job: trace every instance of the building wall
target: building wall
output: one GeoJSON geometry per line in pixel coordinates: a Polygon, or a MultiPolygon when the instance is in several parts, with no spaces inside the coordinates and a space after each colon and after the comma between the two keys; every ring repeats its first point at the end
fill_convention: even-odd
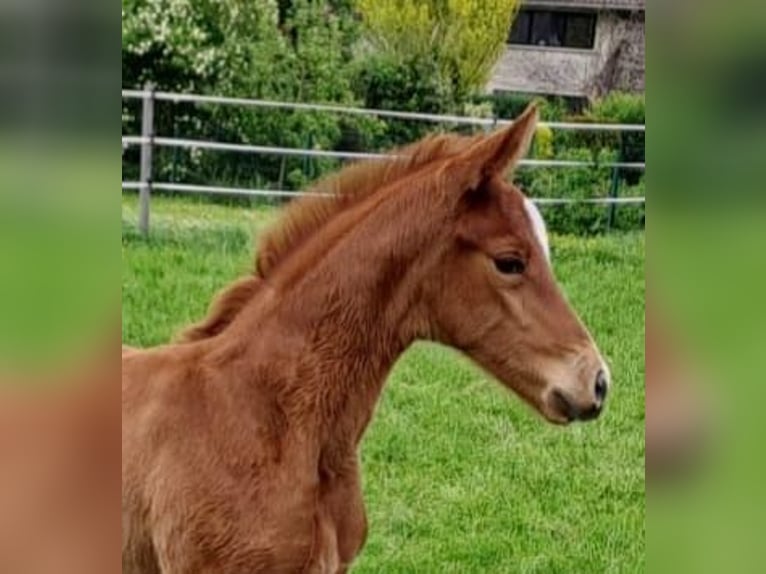
{"type": "Polygon", "coordinates": [[[598,13],[594,50],[585,50],[551,47],[508,45],[495,67],[488,88],[489,92],[495,90],[581,97],[594,97],[612,89],[631,91],[644,91],[644,13],[605,11],[598,13]]]}
{"type": "Polygon", "coordinates": [[[629,20],[623,22],[622,36],[624,43],[620,52],[612,89],[635,92],[644,92],[645,88],[645,12],[639,12],[631,15],[629,20]]]}

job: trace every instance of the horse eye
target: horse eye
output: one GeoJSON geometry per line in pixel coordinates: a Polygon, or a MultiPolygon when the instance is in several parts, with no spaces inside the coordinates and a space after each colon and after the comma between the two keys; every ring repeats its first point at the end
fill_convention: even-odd
{"type": "Polygon", "coordinates": [[[521,259],[515,258],[504,258],[500,259],[494,259],[495,268],[501,273],[506,274],[520,274],[524,272],[525,268],[525,263],[521,259]]]}

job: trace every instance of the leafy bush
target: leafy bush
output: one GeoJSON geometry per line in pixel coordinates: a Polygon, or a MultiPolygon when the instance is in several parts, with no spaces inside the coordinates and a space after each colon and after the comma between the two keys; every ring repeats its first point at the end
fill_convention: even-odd
{"type": "MultiPolygon", "coordinates": [[[[572,114],[571,101],[520,94],[472,95],[466,85],[475,88],[482,71],[465,64],[480,53],[456,50],[457,42],[446,46],[440,40],[433,49],[410,49],[396,43],[369,50],[377,42],[355,12],[359,0],[146,0],[123,0],[122,70],[124,87],[139,87],[149,79],[163,90],[293,101],[324,102],[383,109],[507,119],[517,117],[531,101],[538,101],[544,122],[569,121],[644,123],[645,117],[644,96],[614,93],[589,104],[580,114],[572,114]],[[359,42],[365,28],[369,36],[359,42]]],[[[412,142],[440,128],[470,134],[477,128],[356,115],[157,101],[155,108],[155,133],[164,136],[279,147],[370,152],[385,150],[412,142]]],[[[299,189],[342,164],[335,159],[257,155],[187,149],[159,148],[155,150],[155,180],[254,188],[299,189]]],[[[623,133],[551,130],[539,127],[532,155],[541,159],[644,162],[644,132],[623,133]]],[[[531,195],[541,197],[597,197],[609,194],[615,184],[623,193],[644,194],[642,172],[621,170],[616,181],[610,168],[554,168],[522,170],[520,177],[531,195]]],[[[608,208],[588,205],[545,208],[554,230],[593,233],[605,230],[608,208]]],[[[456,30],[465,28],[465,24],[483,9],[478,2],[445,3],[429,0],[427,11],[417,13],[421,23],[439,17],[456,30]],[[467,11],[470,17],[455,19],[456,10],[467,11]]],[[[392,34],[406,33],[414,25],[384,3],[365,1],[367,13],[384,19],[392,34]]],[[[122,112],[123,134],[140,134],[140,102],[125,99],[122,112]]],[[[614,227],[627,228],[643,225],[643,208],[620,206],[614,210],[614,227]]],[[[139,150],[133,146],[123,153],[124,180],[137,179],[139,150]]],[[[486,10],[493,10],[514,0],[495,0],[486,10]]],[[[481,47],[473,30],[465,42],[481,47]]],[[[420,40],[431,47],[434,39],[426,34],[420,40]]]]}
{"type": "Polygon", "coordinates": [[[498,58],[504,50],[510,24],[520,4],[519,0],[398,0],[355,0],[365,29],[366,38],[375,52],[389,58],[409,64],[416,62],[428,62],[434,65],[436,76],[448,81],[452,93],[457,94],[456,100],[463,100],[484,87],[498,58]]]}
{"type": "Polygon", "coordinates": [[[491,101],[473,100],[475,101],[470,101],[464,104],[462,112],[462,115],[473,118],[481,118],[490,119],[495,117],[494,110],[491,101]]]}
{"type": "MultiPolygon", "coordinates": [[[[613,92],[601,99],[593,101],[581,114],[573,115],[567,118],[571,121],[587,123],[645,124],[645,100],[644,95],[613,92]]],[[[643,161],[644,132],[588,132],[576,132],[580,142],[586,142],[590,139],[589,147],[598,146],[620,148],[623,161],[643,161]]]]}
{"type": "MultiPolygon", "coordinates": [[[[614,207],[614,220],[612,228],[618,230],[633,230],[645,228],[645,203],[638,205],[618,205],[614,207]]],[[[620,189],[619,197],[646,197],[645,180],[643,174],[636,185],[623,185],[620,189]]]]}
{"type": "MultiPolygon", "coordinates": [[[[566,168],[555,167],[543,168],[534,167],[519,171],[517,179],[527,195],[536,198],[553,198],[584,199],[608,196],[610,187],[610,169],[606,167],[588,167],[566,168]]],[[[543,207],[546,222],[551,230],[562,233],[579,233],[594,234],[604,230],[607,224],[605,207],[591,204],[568,204],[547,206],[543,207]]],[[[592,161],[592,154],[590,149],[573,149],[562,152],[557,159],[573,160],[587,162],[592,161]]],[[[605,149],[597,154],[598,162],[602,164],[614,161],[614,153],[605,149]]]]}
{"type": "MultiPolygon", "coordinates": [[[[630,132],[577,130],[569,132],[557,132],[556,137],[557,148],[587,148],[591,150],[594,158],[598,151],[607,148],[616,152],[616,161],[630,163],[645,163],[645,131],[630,132]]],[[[574,114],[567,117],[567,121],[587,123],[645,124],[645,95],[613,92],[601,99],[591,102],[581,114],[574,114]]],[[[622,169],[619,174],[620,181],[627,185],[637,185],[642,176],[643,171],[622,169]]]]}
{"type": "Polygon", "coordinates": [[[551,159],[555,156],[554,143],[554,134],[552,129],[545,125],[538,125],[534,140],[533,152],[534,157],[541,159],[551,159]]]}
{"type": "Polygon", "coordinates": [[[587,109],[584,114],[586,118],[600,122],[630,124],[645,124],[645,96],[642,94],[634,94],[618,92],[611,92],[602,99],[594,101],[587,109]]]}
{"type": "Polygon", "coordinates": [[[339,118],[340,137],[335,142],[333,149],[344,151],[361,152],[366,152],[377,150],[380,144],[385,138],[388,127],[386,122],[378,118],[369,116],[357,115],[344,115],[339,118]]]}
{"type": "MultiPolygon", "coordinates": [[[[364,106],[368,108],[439,114],[455,112],[458,105],[451,90],[449,82],[442,78],[438,66],[434,61],[416,58],[401,60],[383,55],[374,55],[361,62],[354,77],[354,89],[361,99],[364,106]]],[[[412,142],[422,137],[432,129],[433,125],[421,121],[386,119],[384,131],[377,139],[375,148],[384,149],[412,142]]]]}
{"type": "Polygon", "coordinates": [[[475,97],[473,101],[482,102],[489,102],[492,106],[494,117],[502,119],[512,119],[520,115],[529,104],[535,101],[538,105],[541,119],[545,121],[561,121],[567,114],[567,103],[561,98],[551,97],[547,98],[528,94],[504,93],[494,93],[494,94],[475,97]]]}
{"type": "MultiPolygon", "coordinates": [[[[351,87],[351,60],[360,25],[344,0],[294,0],[278,3],[271,0],[223,0],[211,3],[204,0],[124,0],[123,5],[123,85],[136,88],[149,79],[160,89],[208,94],[224,94],[284,101],[356,103],[351,87]]],[[[155,133],[167,136],[273,146],[333,149],[348,131],[349,124],[337,115],[265,109],[158,102],[155,109],[155,133]]],[[[310,159],[260,156],[256,159],[243,154],[176,150],[156,155],[156,180],[258,187],[294,187],[324,170],[322,163],[310,159]]],[[[123,102],[123,133],[140,133],[140,116],[135,107],[123,102]]],[[[124,154],[127,167],[138,158],[136,149],[124,154]]]]}

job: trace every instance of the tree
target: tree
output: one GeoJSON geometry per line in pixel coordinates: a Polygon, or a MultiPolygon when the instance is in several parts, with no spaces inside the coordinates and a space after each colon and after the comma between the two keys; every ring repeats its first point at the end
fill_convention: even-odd
{"type": "MultiPolygon", "coordinates": [[[[360,25],[350,8],[349,0],[145,0],[123,0],[123,35],[122,40],[123,86],[139,87],[149,80],[162,90],[288,101],[355,103],[351,82],[351,60],[360,25]]],[[[341,119],[334,115],[256,108],[163,103],[156,108],[155,125],[159,134],[276,146],[333,148],[342,135],[341,119]]],[[[273,157],[250,158],[234,154],[202,153],[174,150],[172,159],[162,153],[157,154],[158,177],[168,177],[190,182],[230,181],[235,177],[249,179],[240,183],[251,185],[301,186],[301,173],[315,171],[302,160],[273,157]]],[[[123,103],[125,133],[137,133],[139,119],[133,109],[123,103]]]]}
{"type": "Polygon", "coordinates": [[[482,88],[486,83],[493,67],[503,49],[513,19],[521,0],[391,0],[384,2],[377,0],[357,0],[357,5],[363,17],[368,39],[373,49],[382,54],[393,55],[401,61],[415,61],[430,60],[437,63],[441,76],[450,83],[456,98],[461,99],[482,88]]]}
{"type": "Polygon", "coordinates": [[[252,66],[255,46],[280,43],[277,27],[277,6],[273,0],[123,0],[122,21],[122,56],[123,85],[136,88],[146,81],[153,81],[160,89],[205,92],[215,89],[224,94],[236,88],[239,80],[252,66]]]}

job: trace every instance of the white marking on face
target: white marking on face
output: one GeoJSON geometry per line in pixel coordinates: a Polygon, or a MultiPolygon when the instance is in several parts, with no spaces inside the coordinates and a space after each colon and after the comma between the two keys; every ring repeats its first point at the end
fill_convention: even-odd
{"type": "Polygon", "coordinates": [[[533,201],[525,197],[524,200],[524,206],[529,217],[532,223],[534,234],[538,241],[549,263],[550,263],[550,250],[547,229],[541,213],[533,201]]]}

